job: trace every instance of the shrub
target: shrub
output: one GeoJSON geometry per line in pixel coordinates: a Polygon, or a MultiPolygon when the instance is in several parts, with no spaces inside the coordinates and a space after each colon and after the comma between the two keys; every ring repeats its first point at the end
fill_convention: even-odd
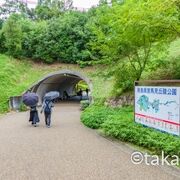
{"type": "Polygon", "coordinates": [[[17,22],[19,19],[20,18],[19,15],[15,14],[12,14],[4,24],[2,30],[2,31],[4,34],[5,39],[4,43],[6,48],[7,48],[8,52],[9,55],[15,57],[19,57],[21,53],[22,49],[22,31],[21,27],[17,22]]]}
{"type": "Polygon", "coordinates": [[[26,106],[22,103],[21,102],[19,109],[20,113],[21,112],[27,111],[27,106],[26,106]]]}
{"type": "Polygon", "coordinates": [[[72,63],[77,63],[78,60],[84,61],[90,58],[89,57],[88,50],[86,53],[86,45],[90,38],[88,33],[85,29],[85,25],[88,19],[86,13],[73,11],[64,14],[58,18],[53,18],[48,21],[43,21],[31,23],[33,27],[30,32],[28,32],[24,39],[23,45],[24,49],[24,55],[32,58],[36,60],[40,60],[47,63],[59,62],[72,63]]]}
{"type": "Polygon", "coordinates": [[[178,155],[180,158],[180,149],[179,151],[180,143],[180,138],[172,135],[155,130],[151,128],[146,128],[141,125],[134,122],[133,119],[133,112],[132,107],[126,107],[118,109],[116,109],[100,106],[90,106],[90,107],[86,109],[83,113],[81,117],[81,121],[87,126],[95,129],[96,128],[100,128],[103,133],[107,136],[111,137],[116,138],[122,141],[129,142],[148,149],[157,154],[161,154],[162,150],[167,155],[178,155]]]}
{"type": "Polygon", "coordinates": [[[169,60],[164,61],[164,66],[160,66],[155,70],[153,72],[153,70],[148,73],[147,77],[145,77],[146,79],[157,80],[161,79],[162,80],[166,80],[179,79],[180,77],[180,71],[179,73],[180,65],[180,56],[178,57],[174,57],[176,58],[170,57],[169,60]]]}
{"type": "Polygon", "coordinates": [[[110,114],[110,110],[108,108],[104,107],[94,106],[93,105],[91,106],[86,109],[85,110],[82,114],[81,117],[81,121],[87,126],[94,129],[98,129],[102,123],[106,120],[107,120],[107,116],[110,114]]]}
{"type": "Polygon", "coordinates": [[[90,104],[90,101],[88,100],[83,100],[80,102],[81,108],[81,110],[85,110],[90,104]]]}
{"type": "Polygon", "coordinates": [[[134,71],[131,66],[127,63],[125,64],[121,64],[115,68],[114,83],[113,92],[112,92],[113,94],[111,95],[115,96],[119,96],[123,94],[124,92],[128,92],[133,90],[134,84],[134,82],[136,79],[134,71]]]}
{"type": "Polygon", "coordinates": [[[180,147],[180,140],[179,138],[172,135],[160,132],[150,128],[146,128],[141,125],[134,122],[133,123],[133,118],[132,113],[127,114],[129,115],[124,116],[123,113],[118,116],[112,116],[110,120],[105,121],[101,126],[102,129],[105,135],[119,139],[119,140],[129,142],[149,149],[155,153],[160,154],[161,154],[162,150],[166,153],[164,154],[171,155],[175,154],[179,156],[180,156],[180,152],[178,147],[180,147]]]}

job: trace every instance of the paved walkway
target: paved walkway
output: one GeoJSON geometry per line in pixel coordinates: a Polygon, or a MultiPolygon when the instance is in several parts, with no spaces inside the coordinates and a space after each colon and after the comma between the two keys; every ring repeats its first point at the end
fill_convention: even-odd
{"type": "Polygon", "coordinates": [[[133,165],[130,160],[131,150],[124,146],[113,143],[100,136],[94,131],[83,126],[79,121],[80,117],[79,104],[64,104],[62,105],[57,105],[54,110],[53,117],[52,127],[49,129],[44,126],[43,116],[41,116],[41,121],[39,127],[31,127],[27,121],[29,113],[13,113],[0,118],[0,180],[175,180],[179,180],[178,173],[177,171],[170,168],[148,166],[144,165],[133,165]]]}

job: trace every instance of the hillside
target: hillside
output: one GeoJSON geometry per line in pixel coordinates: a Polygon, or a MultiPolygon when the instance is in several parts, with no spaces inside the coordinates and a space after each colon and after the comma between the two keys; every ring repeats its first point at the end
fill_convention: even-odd
{"type": "Polygon", "coordinates": [[[102,98],[107,96],[110,92],[111,88],[111,80],[107,80],[105,81],[102,77],[98,77],[96,73],[97,71],[95,67],[80,68],[78,65],[68,64],[57,64],[49,65],[41,63],[34,63],[30,61],[25,60],[21,60],[11,59],[8,56],[0,54],[0,70],[1,68],[0,75],[0,113],[7,112],[8,108],[8,101],[10,96],[15,96],[19,95],[30,87],[33,83],[37,81],[46,75],[52,72],[58,71],[62,69],[66,69],[73,70],[80,72],[91,79],[92,79],[94,87],[93,88],[93,94],[94,96],[99,98],[100,97],[102,98]],[[109,87],[104,90],[104,86],[100,86],[103,84],[107,87],[109,87]]]}
{"type": "MultiPolygon", "coordinates": [[[[7,112],[8,108],[8,101],[10,96],[15,96],[19,95],[30,87],[33,83],[37,81],[49,73],[64,69],[74,70],[79,72],[83,74],[89,78],[93,81],[93,95],[96,99],[100,99],[107,98],[110,94],[112,89],[113,83],[113,78],[111,77],[108,78],[103,76],[103,72],[105,71],[104,66],[93,66],[84,68],[80,68],[79,65],[71,64],[56,63],[51,65],[42,63],[35,63],[31,61],[27,60],[18,60],[14,59],[0,53],[0,70],[1,68],[0,75],[0,113],[7,112]]],[[[172,42],[169,51],[169,59],[175,58],[179,57],[180,53],[180,39],[175,40],[177,41],[172,42]]]]}

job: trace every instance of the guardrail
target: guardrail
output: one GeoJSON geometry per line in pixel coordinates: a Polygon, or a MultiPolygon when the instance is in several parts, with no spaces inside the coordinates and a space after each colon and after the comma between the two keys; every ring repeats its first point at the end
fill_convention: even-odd
{"type": "Polygon", "coordinates": [[[14,97],[10,97],[9,102],[9,106],[11,110],[19,110],[22,102],[22,96],[12,96],[14,97]]]}

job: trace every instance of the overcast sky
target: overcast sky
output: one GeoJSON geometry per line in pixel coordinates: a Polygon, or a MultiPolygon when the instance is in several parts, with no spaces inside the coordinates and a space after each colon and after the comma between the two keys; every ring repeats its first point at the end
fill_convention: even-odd
{"type": "MultiPolygon", "coordinates": [[[[99,1],[100,0],[73,0],[73,6],[76,7],[85,8],[89,8],[94,5],[97,5],[99,1]]],[[[36,2],[39,0],[27,0],[30,2],[36,2]]],[[[3,1],[4,3],[4,0],[0,0],[0,5],[3,1]]]]}
{"type": "Polygon", "coordinates": [[[73,0],[73,4],[75,8],[76,7],[88,8],[94,5],[97,5],[99,1],[100,0],[73,0]]]}

